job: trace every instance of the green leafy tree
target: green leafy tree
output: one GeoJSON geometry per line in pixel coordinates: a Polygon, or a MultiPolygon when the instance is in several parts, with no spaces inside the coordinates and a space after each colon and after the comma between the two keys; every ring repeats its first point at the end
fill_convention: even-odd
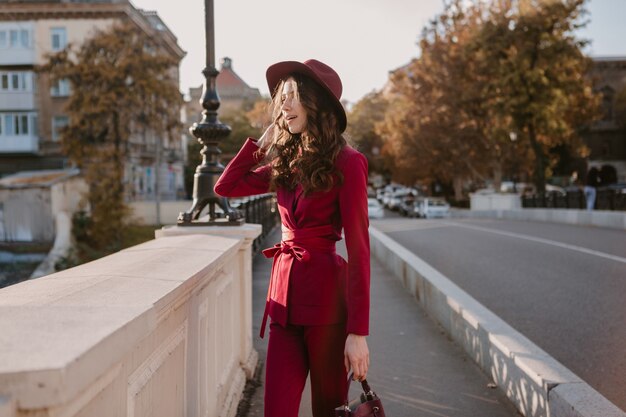
{"type": "Polygon", "coordinates": [[[168,135],[172,139],[179,126],[179,111],[182,101],[175,76],[178,63],[176,59],[164,53],[155,41],[130,23],[118,23],[105,30],[99,31],[80,45],[69,45],[66,49],[48,57],[48,62],[38,70],[50,76],[52,82],[62,79],[70,80],[72,91],[66,106],[66,113],[69,117],[69,125],[61,131],[61,143],[64,151],[80,169],[89,187],[87,199],[90,207],[90,218],[86,223],[83,236],[95,250],[115,250],[120,248],[128,209],[124,202],[124,171],[131,144],[131,137],[147,132],[154,132],[158,137],[168,135]]]}

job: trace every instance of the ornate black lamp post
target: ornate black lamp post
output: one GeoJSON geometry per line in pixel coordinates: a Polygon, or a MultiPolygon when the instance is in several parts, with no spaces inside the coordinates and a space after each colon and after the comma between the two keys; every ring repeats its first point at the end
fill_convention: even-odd
{"type": "Polygon", "coordinates": [[[193,125],[190,129],[191,134],[203,145],[202,153],[202,162],[197,168],[194,176],[193,201],[191,208],[187,211],[179,214],[177,223],[181,226],[206,225],[242,225],[244,220],[240,212],[235,209],[231,208],[227,199],[216,195],[213,191],[214,185],[225,167],[219,162],[219,156],[221,152],[218,147],[218,143],[230,134],[231,128],[218,120],[217,113],[220,103],[216,88],[216,78],[219,73],[215,67],[214,28],[214,15],[213,0],[205,0],[206,67],[202,72],[206,78],[201,99],[203,109],[201,121],[193,125]],[[205,222],[198,221],[200,214],[208,203],[209,207],[209,219],[205,222]],[[215,208],[216,203],[222,209],[223,213],[217,214],[215,208]]]}

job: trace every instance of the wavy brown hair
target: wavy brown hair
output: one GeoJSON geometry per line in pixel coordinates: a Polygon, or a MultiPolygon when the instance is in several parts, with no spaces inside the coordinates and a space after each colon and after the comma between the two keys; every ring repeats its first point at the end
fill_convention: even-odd
{"type": "Polygon", "coordinates": [[[271,106],[274,129],[274,136],[267,154],[271,167],[270,188],[275,189],[279,187],[294,189],[298,183],[302,185],[305,195],[319,191],[329,191],[333,186],[343,184],[343,175],[334,167],[337,157],[346,142],[339,129],[334,100],[315,81],[301,74],[292,74],[280,82],[275,89],[271,106]],[[290,133],[285,119],[282,114],[281,95],[284,83],[289,78],[294,78],[296,85],[295,98],[299,100],[306,111],[307,118],[305,131],[297,134],[290,133]]]}

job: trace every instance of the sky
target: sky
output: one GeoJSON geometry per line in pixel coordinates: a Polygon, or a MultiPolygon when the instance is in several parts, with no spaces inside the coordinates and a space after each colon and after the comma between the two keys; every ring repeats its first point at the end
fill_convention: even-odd
{"type": "MultiPolygon", "coordinates": [[[[417,41],[424,25],[443,9],[443,0],[214,0],[216,65],[219,70],[222,57],[231,57],[234,71],[252,87],[259,88],[262,94],[268,94],[264,73],[268,66],[279,61],[317,59],[333,67],[341,77],[344,88],[343,97],[353,104],[367,93],[381,88],[387,80],[388,72],[405,64],[418,54],[417,41]]],[[[187,53],[181,64],[181,91],[188,92],[189,87],[200,86],[204,80],[201,72],[205,65],[204,0],[130,0],[136,7],[148,10],[155,10],[178,39],[179,44],[187,53]]],[[[592,56],[626,56],[626,0],[590,0],[587,4],[589,24],[578,35],[592,42],[585,52],[592,56]]]]}

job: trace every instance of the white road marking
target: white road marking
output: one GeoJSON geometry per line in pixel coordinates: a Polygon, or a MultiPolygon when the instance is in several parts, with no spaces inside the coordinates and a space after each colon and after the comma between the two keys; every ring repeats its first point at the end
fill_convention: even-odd
{"type": "Polygon", "coordinates": [[[541,238],[517,233],[501,231],[483,227],[453,222],[446,222],[448,225],[471,229],[497,234],[510,237],[522,239],[554,246],[575,251],[608,259],[626,264],[626,258],[578,246],[541,238]]]}
{"type": "Polygon", "coordinates": [[[390,219],[388,220],[380,220],[370,221],[371,224],[380,230],[386,233],[391,233],[401,231],[405,231],[422,230],[438,228],[449,227],[452,225],[446,224],[438,220],[414,219],[416,220],[397,219],[390,219]]]}

